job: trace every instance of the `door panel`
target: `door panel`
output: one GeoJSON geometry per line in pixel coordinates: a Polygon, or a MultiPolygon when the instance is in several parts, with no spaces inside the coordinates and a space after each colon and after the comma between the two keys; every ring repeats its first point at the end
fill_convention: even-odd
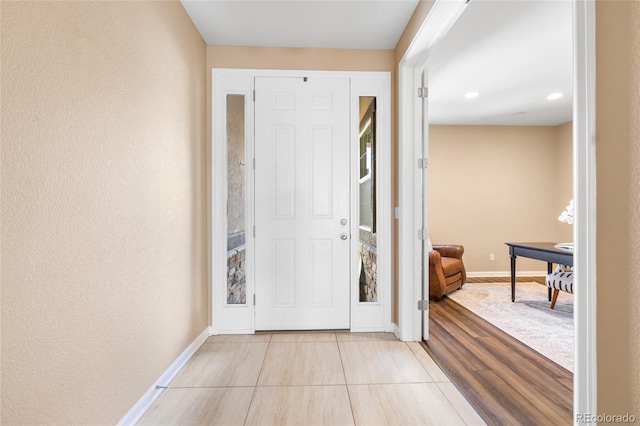
{"type": "Polygon", "coordinates": [[[330,126],[314,127],[310,129],[311,141],[310,139],[311,151],[311,218],[327,218],[331,216],[332,212],[332,177],[333,173],[332,166],[332,135],[330,126]]]}
{"type": "Polygon", "coordinates": [[[341,219],[350,217],[349,152],[349,80],[345,78],[256,78],[255,127],[255,148],[256,164],[255,177],[256,271],[255,284],[256,301],[255,314],[257,330],[329,329],[349,328],[349,271],[350,259],[349,228],[340,224],[341,219]]]}
{"type": "Polygon", "coordinates": [[[294,239],[282,240],[278,240],[274,239],[272,243],[271,261],[272,261],[271,267],[273,288],[273,306],[280,307],[290,307],[295,306],[295,245],[296,243],[294,239]]]}
{"type": "Polygon", "coordinates": [[[273,173],[274,177],[273,186],[273,217],[281,219],[290,219],[295,217],[296,194],[295,187],[295,169],[296,165],[295,158],[295,138],[293,126],[274,126],[272,139],[273,143],[272,157],[273,173]]]}

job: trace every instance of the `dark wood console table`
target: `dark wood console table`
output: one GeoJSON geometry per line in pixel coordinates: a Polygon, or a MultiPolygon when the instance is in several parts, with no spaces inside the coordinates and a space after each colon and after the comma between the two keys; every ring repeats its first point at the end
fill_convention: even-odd
{"type": "MultiPolygon", "coordinates": [[[[560,249],[555,247],[555,243],[547,242],[533,242],[529,243],[505,243],[509,248],[509,253],[511,260],[511,294],[512,302],[515,301],[516,264],[517,256],[535,259],[547,262],[547,270],[549,274],[552,273],[553,263],[555,263],[569,266],[573,266],[573,251],[568,249],[560,249]]],[[[551,290],[549,288],[549,299],[550,301],[551,290]]]]}

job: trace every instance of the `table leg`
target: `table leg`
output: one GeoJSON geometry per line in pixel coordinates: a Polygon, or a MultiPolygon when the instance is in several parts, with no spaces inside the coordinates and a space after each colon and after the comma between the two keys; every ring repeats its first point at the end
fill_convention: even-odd
{"type": "MultiPolygon", "coordinates": [[[[550,262],[548,262],[548,266],[547,270],[548,274],[551,274],[553,270],[553,264],[550,262]]],[[[548,291],[548,300],[551,301],[552,297],[552,290],[549,286],[548,291]]]]}
{"type": "Polygon", "coordinates": [[[511,261],[511,297],[513,303],[515,300],[515,291],[516,271],[516,256],[512,254],[510,255],[511,261]]]}

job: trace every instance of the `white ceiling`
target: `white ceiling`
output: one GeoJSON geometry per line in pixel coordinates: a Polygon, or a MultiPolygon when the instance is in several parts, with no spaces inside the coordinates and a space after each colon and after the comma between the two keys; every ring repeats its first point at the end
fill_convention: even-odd
{"type": "Polygon", "coordinates": [[[419,0],[291,0],[287,1],[261,0],[256,1],[236,0],[192,1],[182,0],[184,7],[208,45],[287,47],[337,48],[350,49],[394,49],[419,0]]]}
{"type": "Polygon", "coordinates": [[[570,1],[510,1],[472,0],[449,32],[435,47],[429,58],[429,122],[436,124],[556,125],[572,120],[573,87],[572,66],[572,5],[570,1]],[[561,92],[565,94],[560,100],[550,101],[545,98],[553,92],[561,92]],[[481,93],[476,99],[465,99],[464,95],[473,90],[481,93]]]}
{"type": "MultiPolygon", "coordinates": [[[[472,0],[451,30],[435,47],[429,58],[429,121],[434,124],[557,125],[571,120],[573,89],[572,77],[571,2],[564,0],[472,0]],[[564,92],[564,98],[551,102],[545,97],[554,92],[564,92]],[[464,94],[471,91],[480,91],[480,96],[471,100],[464,98],[464,94]]],[[[293,0],[285,1],[263,0],[225,0],[203,1],[182,0],[182,4],[208,45],[364,49],[394,49],[417,4],[417,0],[293,0]]]]}

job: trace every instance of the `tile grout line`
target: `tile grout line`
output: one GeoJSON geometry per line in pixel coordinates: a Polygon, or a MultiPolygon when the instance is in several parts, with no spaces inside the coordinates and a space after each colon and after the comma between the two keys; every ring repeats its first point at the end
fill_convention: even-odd
{"type": "Polygon", "coordinates": [[[337,339],[337,335],[336,338],[336,344],[337,346],[340,359],[343,375],[345,382],[345,386],[349,403],[350,409],[352,416],[353,424],[356,425],[355,415],[352,401],[347,381],[345,367],[344,362],[342,356],[342,352],[340,348],[340,343],[337,339]]]}
{"type": "Polygon", "coordinates": [[[256,379],[255,385],[253,387],[253,391],[252,395],[243,424],[246,425],[248,418],[250,412],[254,401],[258,385],[259,380],[264,368],[273,337],[273,334],[271,334],[269,340],[260,369],[259,373],[256,379]]]}
{"type": "MultiPolygon", "coordinates": [[[[431,380],[431,382],[426,382],[429,383],[437,383],[436,379],[432,376],[426,367],[421,361],[418,357],[414,350],[409,346],[407,342],[403,342],[407,348],[411,353],[418,363],[426,373],[427,375],[431,380]]],[[[425,351],[426,355],[430,357],[433,360],[428,352],[421,346],[421,349],[425,351]]]]}
{"type": "MultiPolygon", "coordinates": [[[[459,409],[459,405],[455,403],[449,397],[445,392],[443,388],[437,383],[436,384],[436,385],[438,389],[449,403],[465,425],[469,425],[463,416],[463,415],[459,409]]],[[[471,408],[471,409],[475,411],[475,408],[469,404],[471,408]]],[[[468,402],[464,396],[463,394],[462,397],[468,402]]],[[[455,387],[456,386],[451,383],[450,384],[455,387]]]]}

